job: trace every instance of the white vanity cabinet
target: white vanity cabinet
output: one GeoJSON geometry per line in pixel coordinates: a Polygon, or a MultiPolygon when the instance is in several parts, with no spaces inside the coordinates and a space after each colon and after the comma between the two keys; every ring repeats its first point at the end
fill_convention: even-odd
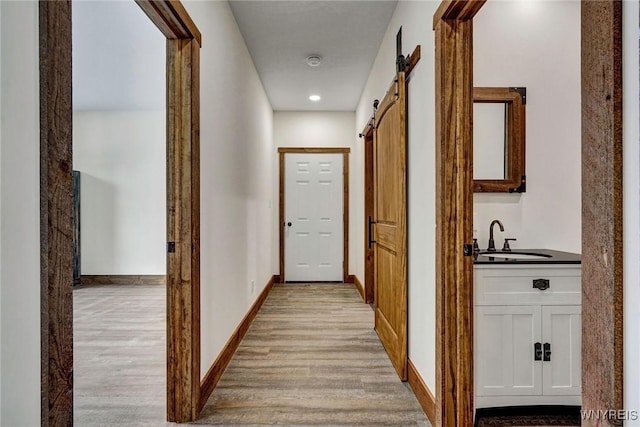
{"type": "Polygon", "coordinates": [[[474,306],[475,316],[474,345],[475,399],[477,408],[499,406],[524,405],[581,405],[581,278],[580,265],[572,264],[510,265],[499,264],[495,265],[475,265],[474,270],[474,306]]]}

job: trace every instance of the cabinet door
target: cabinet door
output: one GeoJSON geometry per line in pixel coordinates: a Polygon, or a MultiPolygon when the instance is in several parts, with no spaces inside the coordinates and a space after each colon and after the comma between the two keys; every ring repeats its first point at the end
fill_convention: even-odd
{"type": "Polygon", "coordinates": [[[574,306],[542,306],[542,318],[543,340],[551,345],[551,354],[550,361],[544,361],[543,375],[544,395],[581,395],[581,306],[574,306]]]}
{"type": "Polygon", "coordinates": [[[475,317],[475,387],[477,396],[536,395],[542,394],[542,362],[534,360],[534,343],[541,342],[541,315],[540,306],[476,306],[475,317]]]}

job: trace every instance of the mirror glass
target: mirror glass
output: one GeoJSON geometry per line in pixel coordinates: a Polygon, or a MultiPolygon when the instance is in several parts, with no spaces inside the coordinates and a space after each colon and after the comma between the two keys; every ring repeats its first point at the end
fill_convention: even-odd
{"type": "Polygon", "coordinates": [[[506,104],[502,103],[474,103],[473,136],[473,167],[474,179],[490,180],[505,179],[505,152],[506,134],[505,130],[506,104]]]}

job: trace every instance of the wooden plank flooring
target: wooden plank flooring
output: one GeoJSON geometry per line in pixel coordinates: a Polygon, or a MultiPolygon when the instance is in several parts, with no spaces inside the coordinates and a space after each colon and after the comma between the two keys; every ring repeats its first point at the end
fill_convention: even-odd
{"type": "Polygon", "coordinates": [[[158,426],[166,424],[166,388],[165,384],[166,368],[166,287],[156,285],[89,285],[75,288],[73,292],[74,302],[74,424],[78,426],[158,426]]]}
{"type": "MultiPolygon", "coordinates": [[[[430,426],[414,395],[405,383],[400,382],[372,326],[374,313],[362,302],[354,285],[332,284],[287,284],[274,287],[196,423],[202,425],[343,425],[430,426]]],[[[150,426],[173,425],[165,422],[165,288],[161,286],[127,285],[110,286],[90,285],[74,289],[74,355],[75,385],[74,422],[80,426],[150,426]]]]}
{"type": "Polygon", "coordinates": [[[400,381],[373,328],[373,311],[361,300],[354,285],[334,284],[281,284],[274,287],[206,405],[197,423],[216,425],[249,425],[272,424],[299,425],[411,425],[430,426],[409,385],[400,381]]]}

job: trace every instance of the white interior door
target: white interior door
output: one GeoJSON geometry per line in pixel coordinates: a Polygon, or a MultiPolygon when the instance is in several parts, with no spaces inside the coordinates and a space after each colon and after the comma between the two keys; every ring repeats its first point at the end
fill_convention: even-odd
{"type": "Polygon", "coordinates": [[[296,281],[343,281],[343,153],[285,153],[285,207],[284,211],[285,225],[285,280],[289,282],[296,281]]]}

